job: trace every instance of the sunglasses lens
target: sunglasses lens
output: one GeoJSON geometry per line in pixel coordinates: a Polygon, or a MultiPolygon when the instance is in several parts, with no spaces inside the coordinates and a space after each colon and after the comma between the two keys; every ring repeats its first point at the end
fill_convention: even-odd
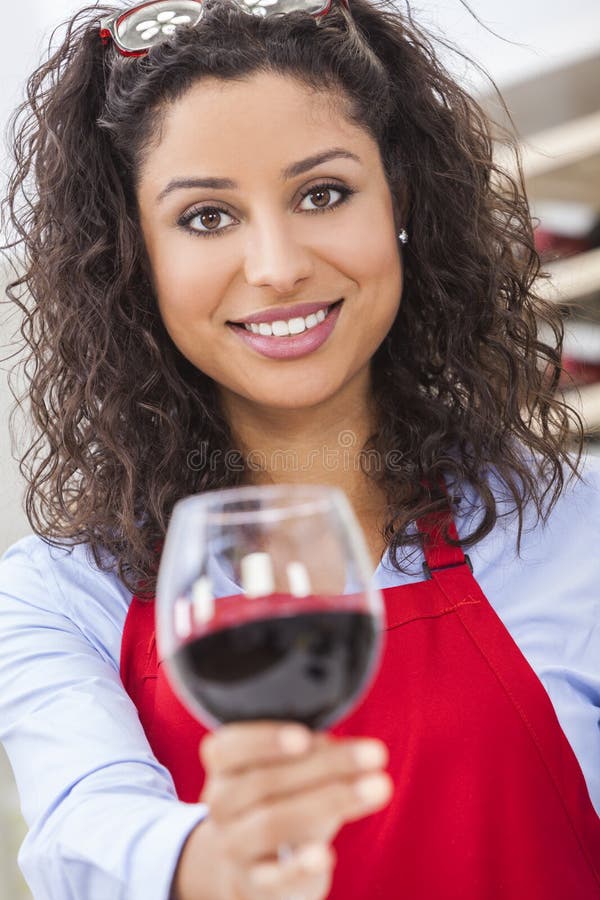
{"type": "Polygon", "coordinates": [[[238,5],[250,13],[259,16],[266,16],[289,13],[295,11],[303,11],[313,15],[317,15],[324,11],[329,5],[329,0],[234,0],[238,5]]]}
{"type": "Polygon", "coordinates": [[[136,7],[119,18],[116,24],[116,34],[121,45],[126,49],[132,51],[140,51],[150,47],[173,35],[178,27],[193,26],[199,22],[202,14],[202,5],[194,0],[156,0],[156,2],[145,4],[140,7],[136,7]]]}

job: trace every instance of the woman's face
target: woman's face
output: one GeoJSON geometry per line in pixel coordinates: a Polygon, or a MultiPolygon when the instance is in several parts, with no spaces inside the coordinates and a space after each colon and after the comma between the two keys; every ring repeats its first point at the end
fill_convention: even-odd
{"type": "Polygon", "coordinates": [[[316,94],[291,77],[260,73],[238,83],[212,79],[200,81],[168,109],[157,145],[146,155],[140,173],[138,196],[142,230],[151,265],[160,312],[169,335],[185,358],[229,392],[254,404],[281,409],[299,409],[324,403],[368,378],[369,361],[391,327],[400,303],[402,275],[393,205],[376,141],[345,118],[338,98],[330,92],[316,94]],[[253,316],[258,335],[237,324],[253,316]],[[265,334],[287,330],[285,325],[268,326],[271,321],[286,322],[290,335],[265,334]]]}

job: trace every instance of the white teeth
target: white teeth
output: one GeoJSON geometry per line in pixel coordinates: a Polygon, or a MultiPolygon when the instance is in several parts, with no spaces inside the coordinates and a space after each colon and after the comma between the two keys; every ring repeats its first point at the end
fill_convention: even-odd
{"type": "Polygon", "coordinates": [[[307,318],[299,317],[293,318],[287,321],[282,320],[278,320],[271,323],[259,323],[245,324],[245,328],[253,333],[268,336],[285,336],[299,334],[314,327],[324,321],[329,311],[329,306],[305,317],[307,318]]]}
{"type": "Polygon", "coordinates": [[[289,320],[288,326],[290,334],[297,334],[301,333],[305,330],[307,326],[304,318],[300,317],[289,320]]]}

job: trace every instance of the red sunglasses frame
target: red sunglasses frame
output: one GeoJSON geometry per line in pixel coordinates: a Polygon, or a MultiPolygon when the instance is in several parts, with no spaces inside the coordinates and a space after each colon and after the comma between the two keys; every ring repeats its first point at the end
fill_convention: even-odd
{"type": "MultiPolygon", "coordinates": [[[[115,46],[122,55],[130,57],[140,57],[146,55],[151,47],[134,50],[127,49],[120,43],[117,32],[118,27],[123,20],[134,12],[156,4],[159,0],[149,0],[130,7],[101,20],[100,27],[100,35],[102,42],[105,46],[112,40],[115,46]]],[[[335,0],[325,0],[325,7],[317,13],[310,13],[317,19],[325,16],[330,10],[335,0]]],[[[349,9],[349,0],[337,0],[340,4],[349,9]]],[[[191,0],[202,6],[204,0],[191,0]]],[[[242,9],[244,4],[238,3],[242,9]]]]}

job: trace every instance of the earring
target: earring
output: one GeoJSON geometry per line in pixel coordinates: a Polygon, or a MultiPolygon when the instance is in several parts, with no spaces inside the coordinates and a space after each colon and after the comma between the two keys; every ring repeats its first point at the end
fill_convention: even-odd
{"type": "Polygon", "coordinates": [[[403,228],[398,235],[398,238],[403,245],[407,244],[408,240],[408,235],[407,230],[403,228]]]}

